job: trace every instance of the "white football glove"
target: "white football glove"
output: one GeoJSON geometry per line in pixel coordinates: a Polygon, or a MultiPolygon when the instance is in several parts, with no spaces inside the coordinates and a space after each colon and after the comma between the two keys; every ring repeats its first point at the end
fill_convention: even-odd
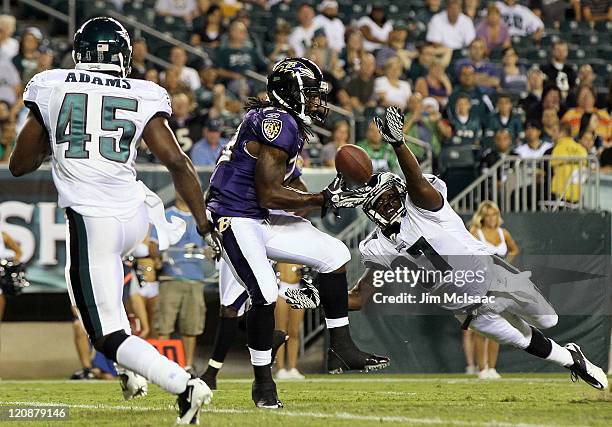
{"type": "Polygon", "coordinates": [[[286,302],[294,309],[313,309],[319,306],[320,302],[320,298],[318,289],[314,285],[311,278],[302,277],[300,284],[302,286],[298,289],[289,288],[285,292],[286,302]]]}
{"type": "Polygon", "coordinates": [[[374,119],[376,125],[384,141],[390,144],[394,147],[397,147],[405,143],[404,142],[403,128],[404,122],[404,115],[398,107],[391,106],[386,109],[385,119],[384,123],[381,117],[376,116],[374,119]]]}
{"type": "Polygon", "coordinates": [[[217,231],[213,230],[203,236],[205,242],[207,246],[204,250],[204,255],[208,258],[212,260],[219,261],[221,257],[222,249],[221,240],[219,235],[217,231]]]}
{"type": "Polygon", "coordinates": [[[338,216],[338,208],[353,208],[358,206],[363,203],[369,194],[371,188],[366,186],[360,187],[356,189],[349,189],[342,177],[339,173],[334,180],[322,191],[324,198],[324,202],[321,215],[322,217],[326,215],[328,210],[331,208],[335,215],[338,216]]]}

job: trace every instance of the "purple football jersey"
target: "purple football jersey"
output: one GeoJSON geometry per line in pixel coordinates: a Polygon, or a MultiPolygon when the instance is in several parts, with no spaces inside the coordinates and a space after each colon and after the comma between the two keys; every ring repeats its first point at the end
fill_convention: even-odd
{"type": "Polygon", "coordinates": [[[232,139],[225,148],[219,159],[211,177],[208,206],[211,211],[220,216],[241,217],[261,219],[268,217],[269,213],[267,209],[261,207],[257,199],[255,184],[255,168],[257,159],[250,155],[246,149],[247,142],[254,141],[277,148],[287,152],[288,156],[286,167],[285,182],[289,182],[301,175],[297,165],[297,160],[305,142],[305,138],[301,136],[297,123],[293,117],[284,110],[273,107],[253,109],[247,113],[232,139]]]}

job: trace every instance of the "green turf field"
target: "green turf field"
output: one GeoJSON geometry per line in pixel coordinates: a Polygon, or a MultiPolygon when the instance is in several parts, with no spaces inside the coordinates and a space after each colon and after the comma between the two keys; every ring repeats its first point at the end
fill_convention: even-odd
{"type": "MultiPolygon", "coordinates": [[[[582,383],[573,384],[568,375],[506,375],[500,381],[482,381],[464,376],[388,376],[376,375],[312,376],[304,382],[279,382],[279,394],[286,408],[276,411],[255,410],[250,398],[250,381],[246,379],[221,379],[212,404],[202,413],[201,426],[352,426],[395,425],[478,425],[508,426],[512,425],[571,426],[612,426],[612,394],[595,390],[582,383]]],[[[116,425],[151,426],[173,425],[175,414],[172,396],[151,385],[148,397],[128,402],[123,401],[117,382],[22,381],[0,381],[0,406],[30,405],[55,403],[69,405],[70,421],[38,423],[30,422],[0,421],[0,425],[16,426],[52,425],[112,426],[116,425]]]]}

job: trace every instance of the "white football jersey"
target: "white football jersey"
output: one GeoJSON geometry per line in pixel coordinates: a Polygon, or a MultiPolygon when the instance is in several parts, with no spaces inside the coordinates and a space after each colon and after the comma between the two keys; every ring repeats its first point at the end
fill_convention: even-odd
{"type": "Polygon", "coordinates": [[[34,76],[25,88],[24,103],[43,123],[48,133],[52,156],[52,175],[59,194],[59,207],[68,207],[85,216],[130,218],[146,198],[144,188],[136,180],[135,160],[137,153],[137,144],[147,123],[156,115],[170,116],[172,112],[168,95],[165,89],[152,82],[126,78],[119,78],[106,74],[82,70],[46,70],[34,76]]]}
{"type": "MultiPolygon", "coordinates": [[[[398,267],[418,268],[431,273],[425,276],[427,280],[418,283],[435,295],[466,293],[473,296],[481,296],[486,294],[493,279],[493,265],[492,250],[472,236],[466,228],[462,220],[452,208],[446,198],[447,190],[445,183],[433,175],[425,174],[425,176],[444,198],[444,205],[436,212],[422,209],[414,205],[407,195],[406,200],[406,213],[401,222],[400,231],[392,240],[383,235],[382,231],[378,228],[359,244],[362,260],[366,267],[375,267],[394,270],[398,267]]],[[[452,310],[463,308],[469,304],[451,300],[439,305],[452,310]]]]}
{"type": "Polygon", "coordinates": [[[499,9],[503,20],[508,27],[510,36],[519,36],[523,37],[531,34],[544,27],[543,21],[528,8],[519,4],[515,4],[510,6],[503,2],[499,1],[495,4],[499,9]]]}

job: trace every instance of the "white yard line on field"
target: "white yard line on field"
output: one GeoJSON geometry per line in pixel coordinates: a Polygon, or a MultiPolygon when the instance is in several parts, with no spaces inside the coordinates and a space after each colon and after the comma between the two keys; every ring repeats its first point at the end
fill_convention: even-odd
{"type": "MultiPolygon", "coordinates": [[[[254,415],[263,413],[281,417],[315,418],[322,419],[339,419],[357,421],[370,421],[379,423],[384,422],[423,425],[445,425],[468,426],[499,427],[552,427],[552,425],[501,422],[492,420],[484,422],[473,422],[435,418],[422,418],[399,416],[386,416],[364,415],[342,412],[325,413],[321,412],[302,412],[282,410],[265,412],[255,409],[240,409],[205,407],[201,415],[212,414],[254,415]]],[[[18,401],[0,401],[0,406],[15,405],[38,406],[60,406],[77,409],[111,410],[144,412],[149,411],[159,411],[172,410],[174,406],[151,406],[147,407],[123,405],[93,404],[67,404],[56,402],[18,401]]]]}

